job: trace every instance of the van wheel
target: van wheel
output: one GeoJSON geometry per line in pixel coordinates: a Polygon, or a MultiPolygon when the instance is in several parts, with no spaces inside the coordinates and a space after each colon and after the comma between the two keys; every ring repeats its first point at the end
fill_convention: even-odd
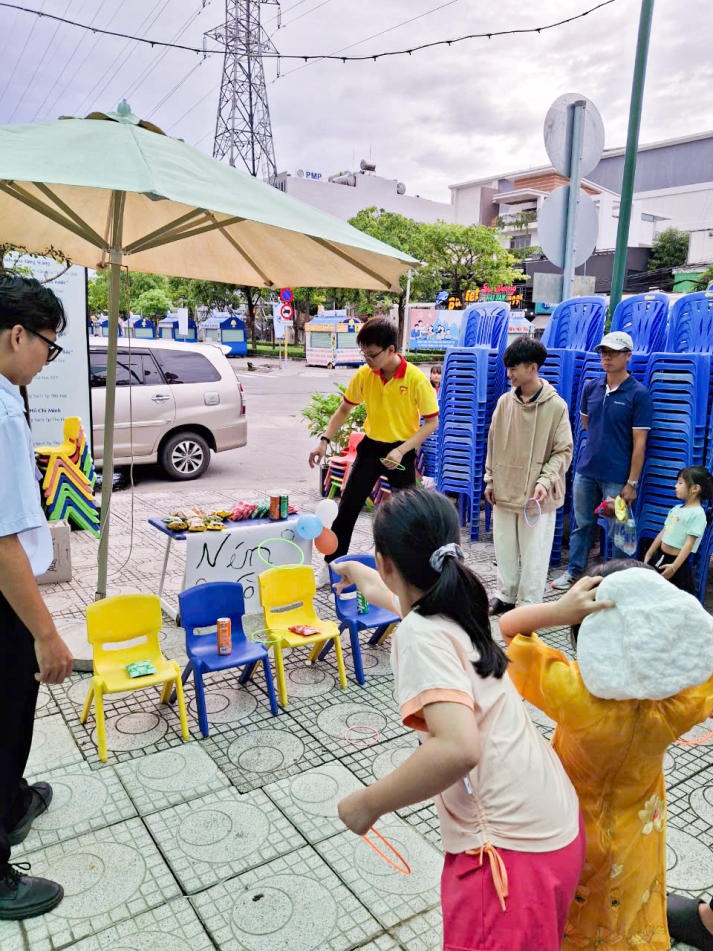
{"type": "Polygon", "coordinates": [[[174,480],[186,481],[198,478],[207,470],[210,460],[210,449],[205,439],[196,433],[186,431],[177,433],[168,439],[161,450],[160,459],[161,466],[169,477],[174,480]]]}

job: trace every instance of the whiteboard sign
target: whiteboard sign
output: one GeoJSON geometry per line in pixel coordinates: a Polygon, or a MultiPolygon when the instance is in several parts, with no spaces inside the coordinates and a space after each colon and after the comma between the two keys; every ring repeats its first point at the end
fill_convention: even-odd
{"type": "Polygon", "coordinates": [[[91,445],[92,433],[91,403],[89,385],[89,372],[86,293],[86,268],[73,266],[62,273],[64,267],[52,259],[23,255],[10,257],[12,266],[46,284],[62,302],[67,319],[67,328],[57,341],[64,350],[57,359],[45,366],[28,387],[32,434],[34,446],[62,444],[64,420],[70,416],[78,416],[82,421],[85,434],[91,445]],[[59,273],[59,278],[48,280],[59,273]]]}
{"type": "Polygon", "coordinates": [[[294,531],[299,516],[295,515],[285,520],[275,521],[262,519],[237,523],[224,531],[214,532],[186,533],[186,561],[184,579],[184,589],[203,583],[217,581],[228,581],[239,582],[243,586],[246,614],[261,614],[257,577],[271,565],[276,566],[298,563],[299,557],[293,545],[284,542],[293,542],[298,545],[304,554],[304,564],[311,565],[312,543],[299,538],[294,531]],[[264,563],[259,556],[257,549],[262,542],[260,553],[270,565],[264,563]]]}

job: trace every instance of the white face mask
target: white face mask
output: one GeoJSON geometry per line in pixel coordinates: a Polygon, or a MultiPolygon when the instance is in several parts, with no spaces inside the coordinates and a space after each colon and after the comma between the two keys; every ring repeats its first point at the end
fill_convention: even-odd
{"type": "Polygon", "coordinates": [[[654,571],[643,568],[629,568],[605,577],[597,590],[597,600],[614,600],[616,607],[588,616],[581,624],[577,642],[577,660],[584,684],[592,695],[604,699],[665,699],[707,680],[713,672],[713,619],[693,596],[677,588],[654,571]]]}

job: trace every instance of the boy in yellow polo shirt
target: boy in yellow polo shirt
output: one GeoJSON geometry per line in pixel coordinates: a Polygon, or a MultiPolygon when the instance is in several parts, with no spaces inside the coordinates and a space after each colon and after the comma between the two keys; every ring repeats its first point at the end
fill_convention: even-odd
{"type": "MultiPolygon", "coordinates": [[[[328,446],[354,407],[364,402],[366,406],[365,436],[358,445],[356,458],[341,496],[338,514],[332,526],[339,543],[335,552],[327,558],[328,562],[348,552],[352,534],[359,513],[379,476],[387,474],[392,491],[415,485],[415,468],[416,450],[438,426],[438,404],[435,392],[426,376],[416,366],[409,364],[397,351],[397,333],[395,325],[388,318],[378,317],[365,322],[358,334],[357,341],[366,362],[356,373],[348,385],[341,404],[330,420],[317,446],[309,455],[309,465],[313,468],[320,465],[328,446]]],[[[326,567],[318,576],[318,585],[329,583],[326,567]]]]}

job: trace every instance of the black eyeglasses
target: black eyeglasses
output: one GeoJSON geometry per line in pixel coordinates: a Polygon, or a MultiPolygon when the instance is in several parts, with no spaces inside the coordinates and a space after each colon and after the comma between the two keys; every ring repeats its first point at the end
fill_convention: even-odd
{"type": "Polygon", "coordinates": [[[378,358],[378,356],[385,352],[385,348],[383,348],[375,354],[370,354],[361,348],[361,352],[365,359],[372,362],[378,358]]]}
{"type": "Polygon", "coordinates": [[[48,349],[46,363],[51,363],[63,352],[63,348],[40,333],[29,328],[24,328],[30,333],[37,337],[47,345],[48,349]]]}

